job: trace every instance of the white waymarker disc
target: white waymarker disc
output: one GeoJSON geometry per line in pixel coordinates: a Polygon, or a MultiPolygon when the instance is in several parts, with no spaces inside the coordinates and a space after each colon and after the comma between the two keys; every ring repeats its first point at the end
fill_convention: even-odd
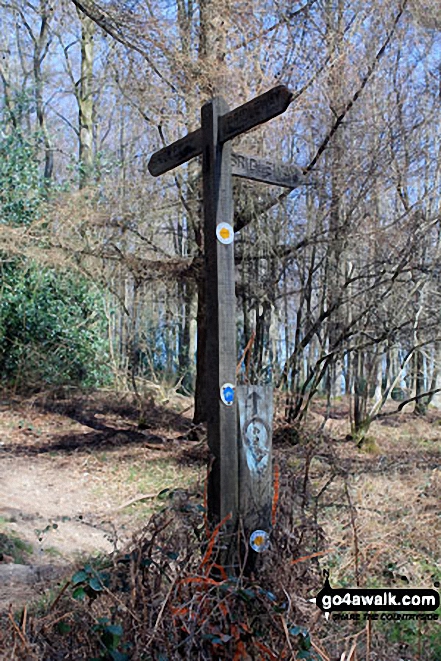
{"type": "Polygon", "coordinates": [[[231,244],[234,239],[234,231],[232,226],[228,223],[223,223],[217,224],[216,231],[216,235],[219,242],[225,245],[231,244]]]}
{"type": "Polygon", "coordinates": [[[221,386],[220,391],[220,396],[223,403],[227,406],[232,406],[234,402],[234,398],[235,386],[230,383],[226,383],[221,386]]]}
{"type": "Polygon", "coordinates": [[[250,545],[253,550],[260,553],[268,549],[270,544],[269,535],[268,533],[262,530],[256,530],[251,534],[250,539],[250,545]]]}

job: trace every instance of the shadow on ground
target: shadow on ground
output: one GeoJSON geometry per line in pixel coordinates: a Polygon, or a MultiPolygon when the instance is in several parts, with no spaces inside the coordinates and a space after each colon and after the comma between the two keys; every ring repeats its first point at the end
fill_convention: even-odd
{"type": "Polygon", "coordinates": [[[187,438],[193,427],[191,420],[179,412],[175,412],[150,402],[146,408],[142,421],[140,421],[139,408],[136,404],[123,399],[118,399],[114,396],[92,396],[88,395],[65,399],[43,399],[34,401],[32,409],[41,414],[54,414],[63,416],[87,429],[74,430],[63,433],[49,433],[37,436],[30,430],[22,430],[30,443],[15,443],[4,448],[10,454],[29,456],[55,452],[69,453],[94,450],[103,450],[110,451],[133,446],[165,446],[174,440],[187,438]]]}

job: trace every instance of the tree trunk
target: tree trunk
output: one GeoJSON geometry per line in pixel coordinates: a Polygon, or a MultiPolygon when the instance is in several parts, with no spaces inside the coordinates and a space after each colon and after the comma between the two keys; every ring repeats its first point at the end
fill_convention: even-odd
{"type": "Polygon", "coordinates": [[[185,281],[179,289],[179,303],[182,307],[183,311],[182,319],[179,331],[179,354],[178,358],[179,366],[179,375],[182,380],[182,386],[187,391],[191,390],[193,386],[193,380],[194,372],[193,365],[194,357],[191,353],[192,314],[193,310],[193,298],[194,292],[193,287],[193,283],[185,281]]]}
{"type": "Polygon", "coordinates": [[[204,277],[199,277],[198,282],[197,326],[197,362],[196,373],[195,396],[195,407],[193,420],[194,424],[199,424],[206,421],[205,385],[206,345],[206,316],[205,293],[205,281],[204,277]]]}
{"type": "Polygon", "coordinates": [[[83,188],[91,181],[93,173],[93,113],[94,109],[93,100],[93,41],[95,30],[95,23],[78,9],[78,14],[81,24],[81,78],[79,82],[79,88],[77,91],[77,98],[79,113],[79,188],[83,188]]]}
{"type": "MultiPolygon", "coordinates": [[[[437,388],[441,388],[441,368],[441,342],[439,340],[435,342],[433,358],[433,372],[432,370],[430,389],[431,391],[437,388]]],[[[439,393],[435,393],[429,397],[428,403],[433,405],[436,409],[441,409],[441,392],[437,392],[439,393]]]]}
{"type": "Polygon", "coordinates": [[[54,162],[53,161],[53,150],[49,136],[44,109],[43,94],[43,81],[42,64],[44,59],[49,37],[49,17],[43,12],[41,18],[40,30],[37,38],[34,39],[33,68],[35,84],[35,99],[37,120],[44,144],[44,177],[47,183],[52,179],[54,162]]]}
{"type": "Polygon", "coordinates": [[[374,372],[375,382],[374,401],[378,401],[382,398],[383,384],[382,356],[382,353],[379,351],[374,359],[375,363],[375,367],[374,372]]]}
{"type": "Polygon", "coordinates": [[[415,372],[415,397],[417,398],[415,403],[414,412],[416,415],[423,416],[427,413],[428,401],[427,396],[422,396],[426,389],[425,384],[424,356],[421,350],[416,350],[414,358],[415,372]]]}

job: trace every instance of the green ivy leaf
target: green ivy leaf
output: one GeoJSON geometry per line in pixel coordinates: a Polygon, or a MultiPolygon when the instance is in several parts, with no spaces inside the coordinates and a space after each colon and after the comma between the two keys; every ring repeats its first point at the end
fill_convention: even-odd
{"type": "Polygon", "coordinates": [[[73,592],[73,598],[77,600],[84,600],[86,596],[86,593],[83,587],[77,587],[73,592]]]}
{"type": "Polygon", "coordinates": [[[110,651],[115,651],[119,644],[123,633],[122,627],[119,625],[107,625],[104,630],[102,637],[102,641],[106,648],[110,651]]]}
{"type": "Polygon", "coordinates": [[[307,634],[302,634],[301,645],[302,649],[305,650],[310,650],[311,648],[311,642],[309,633],[305,633],[307,634]]]}
{"type": "Polygon", "coordinates": [[[76,572],[72,578],[72,585],[76,585],[83,582],[87,580],[88,576],[86,572],[83,570],[79,570],[81,571],[76,572]]]}
{"type": "Polygon", "coordinates": [[[295,625],[289,629],[289,633],[294,636],[301,635],[305,635],[305,631],[302,627],[295,625]]]}
{"type": "Polygon", "coordinates": [[[242,599],[248,603],[256,597],[254,596],[256,596],[254,591],[248,588],[241,588],[243,589],[239,589],[237,593],[242,599]]]}
{"type": "Polygon", "coordinates": [[[110,657],[111,657],[113,661],[129,661],[129,657],[127,654],[120,652],[116,650],[112,650],[111,652],[110,650],[110,657]]]}
{"type": "Polygon", "coordinates": [[[61,635],[65,635],[71,631],[71,626],[67,623],[63,621],[59,621],[56,626],[58,633],[61,635]]]}
{"type": "Polygon", "coordinates": [[[88,583],[91,589],[95,591],[96,592],[102,591],[102,586],[98,578],[97,577],[93,577],[89,579],[88,583]]]}

